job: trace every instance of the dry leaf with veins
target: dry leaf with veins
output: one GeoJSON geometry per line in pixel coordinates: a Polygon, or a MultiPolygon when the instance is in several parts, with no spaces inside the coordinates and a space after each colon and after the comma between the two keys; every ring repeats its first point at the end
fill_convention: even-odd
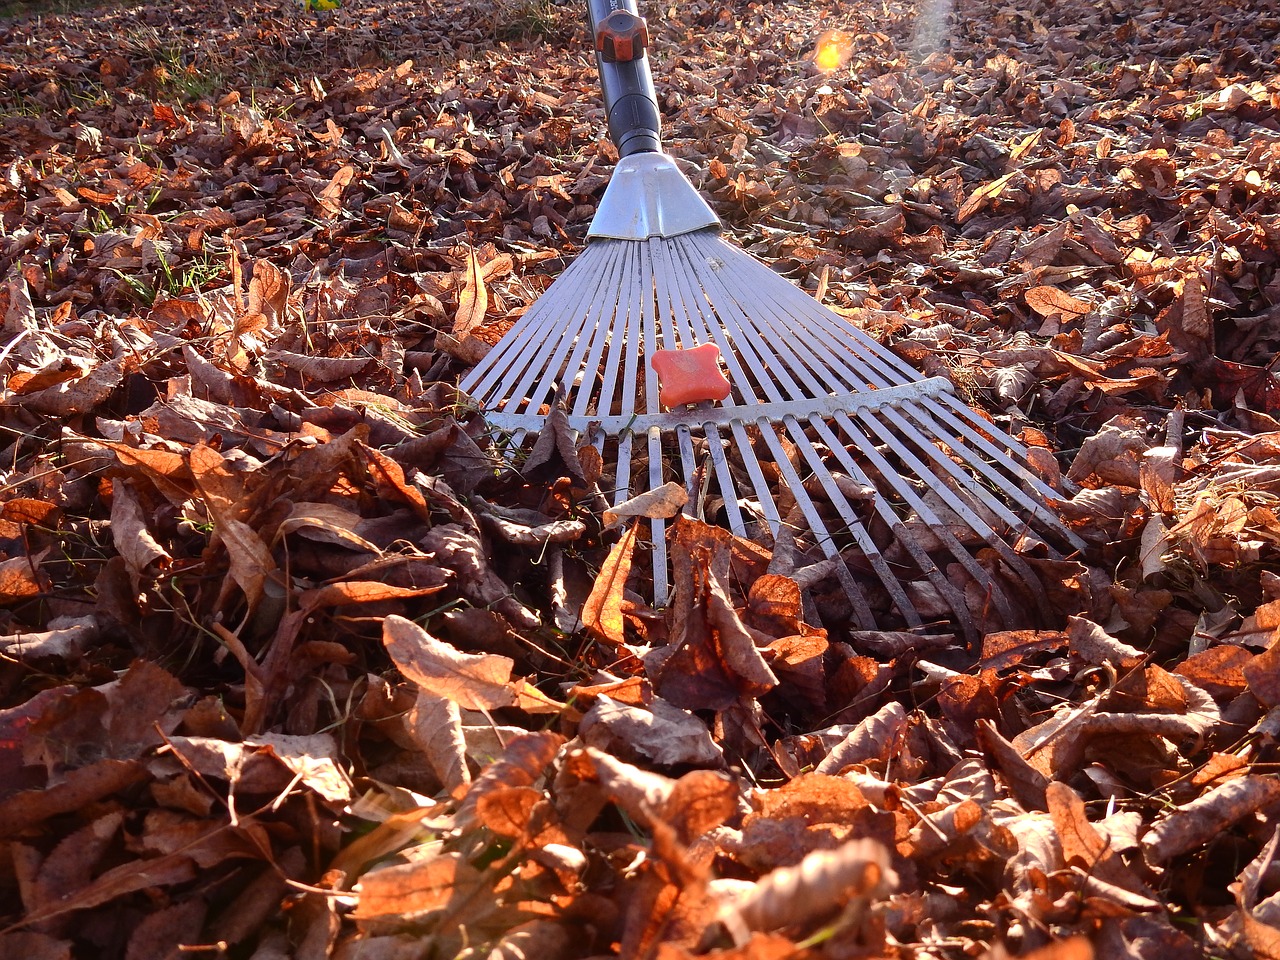
{"type": "Polygon", "coordinates": [[[897,877],[890,865],[890,854],[880,843],[857,838],[833,850],[813,851],[795,866],[778,868],[757,881],[752,890],[733,903],[722,908],[721,920],[741,943],[744,931],[768,931],[808,922],[855,902],[863,911],[870,902],[887,896],[897,885],[897,877]]]}
{"type": "Polygon", "coordinates": [[[510,678],[514,663],[510,658],[489,654],[468,654],[433,636],[413,621],[394,615],[383,620],[383,643],[392,659],[404,674],[422,689],[454,701],[463,709],[489,710],[516,703],[516,689],[510,678]]]}

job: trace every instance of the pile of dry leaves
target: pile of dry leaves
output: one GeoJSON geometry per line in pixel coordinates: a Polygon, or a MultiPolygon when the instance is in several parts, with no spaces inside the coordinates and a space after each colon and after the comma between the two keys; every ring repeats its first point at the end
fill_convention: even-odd
{"type": "Polygon", "coordinates": [[[0,957],[53,958],[655,958],[1280,957],[1280,549],[1280,91],[1276,13],[1237,2],[890,0],[879,5],[693,2],[648,13],[670,144],[739,243],[933,375],[941,374],[1028,445],[1063,493],[1057,508],[1090,551],[1039,569],[1062,618],[960,640],[949,629],[857,631],[754,544],[686,517],[673,525],[673,605],[656,611],[623,588],[635,526],[606,524],[590,458],[556,422],[517,470],[502,464],[472,403],[451,385],[541,292],[579,246],[614,161],[577,8],[540,0],[364,3],[313,17],[281,0],[183,1],[44,10],[19,1],[0,20],[0,782],[0,957]]]}

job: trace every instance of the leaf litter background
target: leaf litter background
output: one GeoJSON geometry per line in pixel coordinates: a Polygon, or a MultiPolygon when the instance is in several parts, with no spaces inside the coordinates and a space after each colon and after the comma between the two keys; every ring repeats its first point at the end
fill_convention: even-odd
{"type": "Polygon", "coordinates": [[[0,22],[0,317],[3,321],[0,804],[3,957],[475,957],[1280,957],[1278,832],[1280,387],[1272,367],[1280,331],[1277,16],[1261,3],[1081,3],[689,4],[650,14],[669,143],[739,243],[963,394],[1029,445],[1089,554],[1038,568],[1063,620],[997,625],[973,596],[981,637],[849,629],[833,585],[793,575],[805,562],[685,519],[674,535],[676,601],[658,612],[621,588],[636,528],[602,523],[594,460],[555,429],[517,472],[499,470],[476,412],[451,386],[578,250],[613,161],[575,6],[358,3],[316,18],[279,4],[206,2],[44,11],[19,3],[0,22]]]}

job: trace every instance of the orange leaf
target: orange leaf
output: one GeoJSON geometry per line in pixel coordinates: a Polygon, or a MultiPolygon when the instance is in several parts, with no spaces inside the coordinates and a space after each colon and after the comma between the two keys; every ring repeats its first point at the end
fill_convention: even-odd
{"type": "Polygon", "coordinates": [[[1031,309],[1041,316],[1061,315],[1069,319],[1087,314],[1092,308],[1088,303],[1072,296],[1053,286],[1042,285],[1029,289],[1025,295],[1026,302],[1031,309]]]}
{"type": "Polygon", "coordinates": [[[341,211],[341,196],[357,172],[354,166],[346,164],[337,171],[318,196],[321,212],[326,216],[335,216],[341,211]]]}
{"type": "Polygon", "coordinates": [[[500,836],[517,838],[523,835],[529,823],[534,806],[542,799],[542,792],[532,787],[524,786],[502,787],[489,791],[478,797],[475,807],[476,817],[481,824],[500,836]]]}
{"type": "Polygon", "coordinates": [[[1018,175],[1019,171],[1014,171],[980,187],[970,194],[958,211],[957,221],[963,223],[984,207],[992,200],[996,199],[1008,184],[1018,175]]]}
{"type": "Polygon", "coordinates": [[[0,512],[0,518],[14,523],[40,525],[48,525],[59,511],[57,506],[47,501],[27,498],[16,498],[5,503],[0,512]]]}
{"type": "Polygon", "coordinates": [[[625,621],[622,612],[623,589],[630,571],[636,539],[637,524],[633,523],[611,550],[597,577],[583,609],[582,618],[585,629],[590,635],[603,642],[618,646],[624,642],[625,621]]]}
{"type": "Polygon", "coordinates": [[[483,323],[489,300],[480,262],[475,250],[471,248],[468,252],[468,260],[462,288],[459,295],[458,309],[452,330],[454,337],[463,338],[471,331],[483,323]]]}
{"type": "Polygon", "coordinates": [[[0,562],[0,605],[15,603],[41,594],[45,588],[42,576],[38,573],[40,562],[48,551],[44,551],[35,557],[19,556],[0,562]]]}
{"type": "Polygon", "coordinates": [[[365,874],[359,884],[359,899],[354,915],[357,922],[380,917],[413,917],[446,907],[452,901],[463,900],[480,886],[481,874],[457,853],[448,853],[438,858],[381,868],[365,874]]]}

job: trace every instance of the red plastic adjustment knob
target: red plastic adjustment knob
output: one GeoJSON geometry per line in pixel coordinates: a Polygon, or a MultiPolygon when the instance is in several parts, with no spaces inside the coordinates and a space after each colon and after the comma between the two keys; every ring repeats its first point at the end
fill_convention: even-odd
{"type": "Polygon", "coordinates": [[[644,55],[648,42],[646,20],[623,9],[613,11],[598,24],[596,35],[596,47],[605,62],[628,62],[638,59],[644,55]]]}
{"type": "Polygon", "coordinates": [[[659,403],[669,410],[683,405],[705,401],[719,401],[728,397],[732,388],[719,366],[720,350],[714,343],[705,343],[689,349],[655,350],[650,361],[660,380],[659,403]]]}

